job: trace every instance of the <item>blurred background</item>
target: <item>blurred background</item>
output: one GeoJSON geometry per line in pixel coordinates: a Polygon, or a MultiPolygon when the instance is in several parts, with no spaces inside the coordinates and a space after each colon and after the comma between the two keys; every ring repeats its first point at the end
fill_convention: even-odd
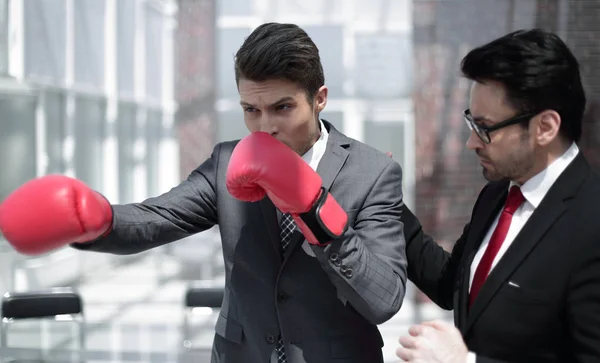
{"type": "MultiPolygon", "coordinates": [[[[581,147],[596,168],[600,165],[600,0],[36,0],[0,0],[0,201],[25,181],[54,172],[79,178],[117,204],[138,201],[171,189],[208,157],[215,143],[246,136],[233,73],[233,55],[245,38],[257,25],[268,21],[293,22],[304,28],[320,49],[330,99],[322,117],[350,136],[392,154],[403,165],[405,202],[416,212],[427,232],[448,250],[459,236],[484,181],[476,157],[464,147],[469,132],[460,115],[468,102],[468,82],[459,76],[459,62],[468,50],[518,28],[541,27],[559,33],[579,59],[589,102],[581,147]]],[[[218,229],[213,230],[135,256],[115,256],[80,252],[67,248],[36,258],[20,256],[0,237],[0,293],[30,292],[59,287],[75,288],[84,301],[87,361],[108,362],[208,362],[216,311],[195,308],[188,331],[182,328],[187,309],[183,298],[189,284],[199,280],[218,283],[223,278],[218,229]]],[[[76,335],[64,321],[35,320],[11,324],[2,358],[23,357],[57,361],[78,350],[76,335]]],[[[399,314],[381,326],[386,360],[393,363],[397,339],[412,323],[435,317],[450,319],[452,315],[437,308],[412,287],[399,314]]]]}

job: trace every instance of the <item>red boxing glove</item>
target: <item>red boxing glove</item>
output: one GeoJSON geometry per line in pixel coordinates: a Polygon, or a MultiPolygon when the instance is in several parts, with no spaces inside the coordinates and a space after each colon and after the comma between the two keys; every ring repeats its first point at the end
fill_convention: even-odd
{"type": "Polygon", "coordinates": [[[226,185],[232,196],[242,201],[255,202],[267,195],[278,209],[283,213],[291,213],[297,225],[309,243],[319,245],[326,245],[343,234],[347,227],[347,214],[327,190],[323,187],[321,178],[298,154],[269,134],[264,132],[255,132],[244,138],[237,144],[231,156],[226,176],[226,185]]]}
{"type": "Polygon", "coordinates": [[[20,187],[7,197],[0,206],[0,230],[8,241],[18,252],[29,255],[36,255],[45,253],[74,242],[84,242],[96,239],[111,230],[112,222],[112,208],[110,204],[103,196],[86,186],[83,182],[66,176],[50,175],[31,180],[20,187]]]}

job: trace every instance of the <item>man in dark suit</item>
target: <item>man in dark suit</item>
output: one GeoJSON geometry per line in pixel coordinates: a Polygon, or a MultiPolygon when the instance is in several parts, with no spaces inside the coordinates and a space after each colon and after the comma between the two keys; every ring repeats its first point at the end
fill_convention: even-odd
{"type": "Polygon", "coordinates": [[[26,184],[12,194],[0,208],[0,227],[8,240],[21,252],[32,254],[42,253],[68,243],[77,249],[118,254],[135,254],[204,231],[218,224],[220,228],[226,276],[224,298],[217,324],[212,357],[212,363],[266,363],[270,362],[309,363],[347,363],[382,362],[382,339],[376,325],[386,321],[398,312],[404,297],[407,276],[404,238],[402,221],[401,166],[383,153],[345,136],[318,115],[326,105],[328,95],[317,47],[303,30],[294,25],[269,23],[254,29],[235,56],[235,72],[245,122],[251,134],[241,141],[219,143],[209,158],[190,174],[186,180],[165,194],[135,204],[113,205],[78,181],[64,177],[44,177],[26,184]],[[337,221],[347,219],[341,235],[329,240],[303,236],[293,223],[319,219],[317,225],[331,222],[332,205],[342,206],[343,214],[337,221]],[[324,187],[324,205],[290,219],[281,205],[296,207],[291,198],[303,198],[315,185],[324,187]],[[265,193],[269,196],[255,202],[242,202],[237,196],[250,200],[265,193]],[[30,208],[32,199],[37,207],[30,208]]]}
{"type": "Polygon", "coordinates": [[[454,309],[454,327],[440,320],[410,327],[408,336],[401,337],[397,355],[408,362],[600,362],[600,187],[600,183],[576,145],[582,131],[582,117],[586,102],[577,61],[562,40],[554,34],[535,29],[511,33],[469,52],[462,61],[462,73],[472,81],[470,108],[463,114],[471,133],[466,146],[478,154],[485,177],[489,182],[482,190],[473,208],[471,219],[449,254],[423,232],[417,219],[407,209],[403,217],[405,224],[409,278],[437,304],[444,309],[454,309]]]}

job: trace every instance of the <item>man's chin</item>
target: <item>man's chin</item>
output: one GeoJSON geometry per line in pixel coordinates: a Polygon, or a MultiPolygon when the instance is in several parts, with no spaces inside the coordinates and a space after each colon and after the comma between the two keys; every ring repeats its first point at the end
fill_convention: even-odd
{"type": "Polygon", "coordinates": [[[281,142],[289,148],[291,149],[300,156],[304,154],[304,152],[293,147],[288,143],[282,140],[280,140],[281,142]]]}
{"type": "Polygon", "coordinates": [[[494,171],[490,171],[490,170],[484,167],[482,173],[484,177],[487,181],[494,182],[501,181],[506,178],[494,171]]]}

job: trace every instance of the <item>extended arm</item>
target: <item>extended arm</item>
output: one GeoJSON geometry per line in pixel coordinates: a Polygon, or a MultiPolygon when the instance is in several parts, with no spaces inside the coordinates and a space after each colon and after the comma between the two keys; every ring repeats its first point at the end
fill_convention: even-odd
{"type": "Polygon", "coordinates": [[[210,158],[193,171],[182,183],[160,196],[148,199],[140,203],[121,205],[113,205],[113,226],[111,232],[95,241],[71,244],[76,249],[119,254],[134,254],[171,242],[208,229],[218,223],[216,201],[216,170],[218,163],[220,145],[217,145],[210,158]]]}

